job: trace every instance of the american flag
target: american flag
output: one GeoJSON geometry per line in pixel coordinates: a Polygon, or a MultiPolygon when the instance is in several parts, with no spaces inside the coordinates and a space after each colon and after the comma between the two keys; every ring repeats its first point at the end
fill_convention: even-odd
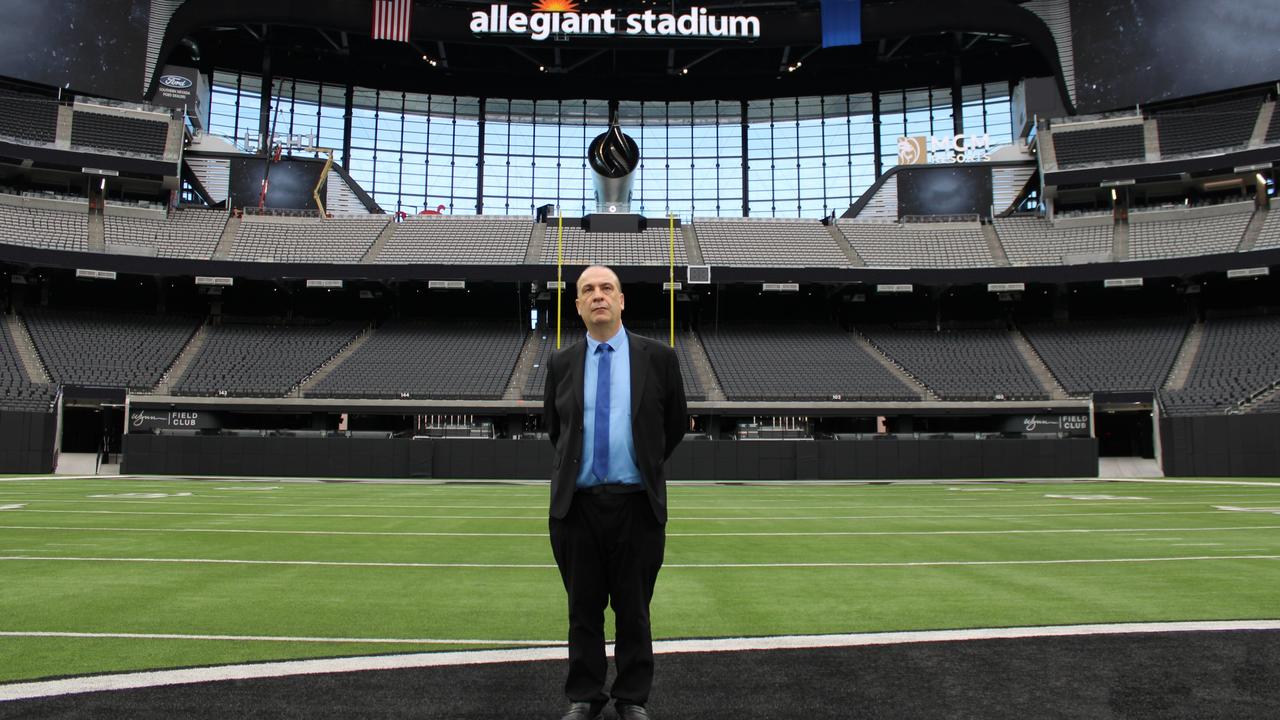
{"type": "Polygon", "coordinates": [[[412,5],[412,0],[373,0],[372,39],[377,40],[389,40],[403,42],[410,42],[410,24],[412,5]]]}

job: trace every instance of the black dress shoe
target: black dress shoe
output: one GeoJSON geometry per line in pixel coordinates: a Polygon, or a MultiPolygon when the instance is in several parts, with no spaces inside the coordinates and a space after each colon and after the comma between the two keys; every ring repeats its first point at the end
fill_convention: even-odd
{"type": "Polygon", "coordinates": [[[632,704],[624,704],[620,703],[614,705],[620,720],[651,720],[651,716],[647,712],[643,706],[632,704]]]}
{"type": "Polygon", "coordinates": [[[596,704],[585,702],[575,702],[570,705],[569,710],[560,720],[600,720],[604,707],[604,703],[596,704]]]}

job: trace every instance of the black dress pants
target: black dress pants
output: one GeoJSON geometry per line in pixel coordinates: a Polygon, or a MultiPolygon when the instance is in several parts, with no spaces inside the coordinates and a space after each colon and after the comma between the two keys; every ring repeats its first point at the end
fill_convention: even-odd
{"type": "Polygon", "coordinates": [[[591,494],[580,491],[575,493],[569,513],[562,520],[550,518],[550,535],[553,552],[568,595],[569,621],[569,669],[564,691],[571,702],[605,703],[611,696],[619,702],[645,705],[652,685],[654,667],[649,608],[657,576],[664,557],[665,527],[655,519],[645,491],[626,494],[591,494]],[[603,611],[611,604],[616,618],[615,662],[618,670],[609,695],[604,692],[607,670],[603,611]]]}

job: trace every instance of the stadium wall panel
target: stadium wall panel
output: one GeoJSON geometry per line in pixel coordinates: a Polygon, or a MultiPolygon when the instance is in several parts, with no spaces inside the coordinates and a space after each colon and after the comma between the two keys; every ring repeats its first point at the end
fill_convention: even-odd
{"type": "Polygon", "coordinates": [[[1161,452],[1164,475],[1169,476],[1271,477],[1280,476],[1280,446],[1274,439],[1280,436],[1280,414],[1258,414],[1181,417],[1165,417],[1160,420],[1161,452]]]}
{"type": "MultiPolygon", "coordinates": [[[[681,444],[669,462],[668,475],[673,480],[735,481],[968,478],[1035,477],[1092,477],[1097,475],[1097,442],[1089,437],[1058,440],[976,440],[952,439],[847,441],[702,441],[681,444]]],[[[547,479],[553,451],[545,440],[283,438],[173,437],[133,434],[124,436],[123,473],[218,474],[319,477],[425,477],[448,479],[547,479]]]]}
{"type": "Polygon", "coordinates": [[[0,473],[50,473],[54,470],[55,416],[50,413],[40,413],[0,410],[0,473]]]}

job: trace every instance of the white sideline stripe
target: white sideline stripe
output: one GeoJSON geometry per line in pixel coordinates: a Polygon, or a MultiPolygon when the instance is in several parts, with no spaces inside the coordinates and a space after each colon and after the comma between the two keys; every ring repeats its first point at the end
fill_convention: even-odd
{"type": "MultiPolygon", "coordinates": [[[[768,537],[889,536],[1015,535],[1172,532],[1202,532],[1268,530],[1280,530],[1280,524],[1256,526],[1115,528],[1074,528],[1052,529],[898,531],[807,531],[785,532],[695,532],[686,533],[668,532],[666,537],[768,537]]],[[[521,533],[374,531],[273,530],[267,529],[187,528],[154,528],[0,525],[0,530],[175,533],[271,534],[276,535],[329,536],[452,537],[546,537],[546,533],[521,533]]]]}
{"type": "MultiPolygon", "coordinates": [[[[97,505],[131,504],[157,507],[228,506],[232,507],[317,509],[326,508],[352,509],[361,508],[399,509],[545,511],[545,503],[529,505],[423,504],[319,503],[245,502],[206,500],[201,496],[186,494],[152,498],[127,497],[126,493],[113,497],[104,495],[74,498],[27,497],[0,493],[0,499],[9,502],[28,502],[97,505]],[[158,502],[181,497],[179,502],[158,502]]],[[[842,509],[885,510],[899,509],[953,511],[958,508],[979,508],[992,507],[992,503],[971,501],[941,505],[922,504],[880,505],[868,503],[808,505],[792,505],[781,499],[761,500],[757,505],[680,505],[681,511],[720,511],[727,510],[750,511],[785,511],[842,509]]],[[[996,508],[1042,508],[1093,505],[1114,506],[1121,501],[1129,505],[1160,506],[1201,505],[1214,502],[1238,501],[1244,504],[1276,502],[1276,498],[1258,498],[1258,494],[1234,495],[1213,493],[1201,498],[1164,501],[1153,498],[1082,498],[1063,495],[1056,498],[1073,502],[999,503],[996,508]]]]}
{"type": "MultiPolygon", "coordinates": [[[[565,658],[563,646],[517,649],[466,651],[291,661],[115,674],[0,685],[0,702],[96,692],[236,680],[248,680],[317,674],[559,660],[565,658]]],[[[1195,632],[1280,631],[1280,620],[1242,620],[1078,625],[871,633],[654,641],[655,654],[697,653],[874,646],[925,643],[1105,635],[1195,632]]]]}
{"type": "MultiPolygon", "coordinates": [[[[1119,516],[1144,515],[1187,515],[1220,514],[1227,511],[1215,510],[1189,511],[1141,511],[984,514],[940,514],[870,515],[751,516],[671,516],[671,521],[700,521],[751,522],[844,520],[926,519],[935,520],[964,519],[999,519],[1119,516]]],[[[484,515],[401,515],[361,514],[248,513],[157,511],[65,510],[56,510],[24,508],[21,513],[135,515],[258,518],[385,519],[408,520],[519,520],[546,523],[546,514],[516,516],[484,515]]]]}
{"type": "Polygon", "coordinates": [[[67,475],[63,476],[45,475],[28,476],[4,478],[0,478],[0,482],[40,481],[49,480],[73,480],[118,478],[123,477],[118,475],[67,475]]]}
{"type": "MultiPolygon", "coordinates": [[[[1097,558],[1038,560],[932,561],[875,562],[715,563],[671,563],[662,565],[664,569],[768,569],[791,568],[906,568],[915,567],[1047,565],[1176,562],[1234,560],[1279,560],[1280,555],[1249,554],[1245,555],[1190,556],[1131,558],[1097,558]]],[[[91,557],[69,556],[13,556],[0,556],[0,561],[21,562],[114,562],[180,564],[225,564],[423,569],[556,569],[555,564],[517,563],[429,563],[393,562],[187,558],[91,557]]]]}
{"type": "Polygon", "coordinates": [[[1280,482],[1250,481],[1220,480],[1198,480],[1155,478],[1144,479],[1134,478],[1127,478],[1116,481],[1141,483],[1174,484],[1209,485],[1255,486],[1268,487],[1280,487],[1280,482]]]}
{"type": "Polygon", "coordinates": [[[567,642],[552,640],[501,640],[479,639],[403,638],[369,638],[286,636],[174,634],[146,633],[107,633],[40,631],[0,631],[0,637],[22,637],[106,639],[149,639],[172,640],[280,642],[301,643],[367,644],[422,644],[543,646],[566,646],[567,642]]]}

